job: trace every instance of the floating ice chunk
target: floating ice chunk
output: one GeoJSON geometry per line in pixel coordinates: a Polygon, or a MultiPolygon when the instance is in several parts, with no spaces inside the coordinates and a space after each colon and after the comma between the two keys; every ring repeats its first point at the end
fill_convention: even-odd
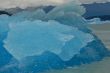
{"type": "Polygon", "coordinates": [[[86,26],[83,25],[87,24],[86,20],[80,15],[83,15],[85,12],[85,8],[84,7],[79,5],[72,2],[72,3],[65,4],[60,6],[56,7],[48,13],[47,14],[45,20],[55,20],[63,24],[68,25],[75,26],[84,31],[87,31],[86,26]]]}
{"type": "Polygon", "coordinates": [[[5,48],[19,60],[25,57],[30,56],[36,55],[40,55],[44,52],[48,51],[56,54],[64,60],[68,60],[72,58],[73,56],[79,52],[81,48],[87,45],[87,43],[91,42],[93,40],[93,36],[89,34],[84,33],[80,31],[76,28],[61,24],[55,21],[51,21],[45,22],[37,20],[32,22],[31,21],[27,21],[19,23],[13,26],[11,23],[10,31],[8,33],[7,39],[5,39],[5,48]],[[80,33],[80,37],[79,35],[80,33]]]}
{"type": "Polygon", "coordinates": [[[85,19],[78,14],[76,13],[65,13],[64,15],[56,17],[55,20],[61,23],[66,25],[77,26],[81,27],[81,26],[86,24],[86,23],[85,19]],[[64,22],[64,20],[65,20],[65,21],[64,22]]]}
{"type": "Polygon", "coordinates": [[[64,15],[66,13],[76,13],[80,15],[83,15],[85,12],[85,8],[82,6],[76,4],[72,2],[73,3],[69,3],[56,7],[47,14],[48,16],[47,17],[51,19],[55,19],[57,17],[58,18],[60,16],[64,15]]]}
{"type": "Polygon", "coordinates": [[[102,22],[100,18],[92,18],[94,19],[86,20],[88,23],[89,24],[105,24],[110,23],[110,21],[109,20],[103,21],[102,22]]]}

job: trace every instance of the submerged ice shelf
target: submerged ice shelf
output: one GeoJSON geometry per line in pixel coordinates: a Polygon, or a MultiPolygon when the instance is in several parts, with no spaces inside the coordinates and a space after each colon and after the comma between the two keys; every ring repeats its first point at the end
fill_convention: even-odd
{"type": "Polygon", "coordinates": [[[0,63],[5,63],[4,65],[0,64],[0,72],[11,73],[25,72],[28,73],[30,72],[35,73],[44,71],[52,69],[61,69],[71,67],[73,67],[77,65],[79,66],[82,64],[86,64],[103,59],[104,57],[108,56],[109,51],[105,47],[101,41],[93,34],[91,30],[87,28],[86,23],[87,25],[87,22],[81,15],[85,13],[85,8],[82,6],[78,5],[74,3],[68,3],[70,4],[66,4],[58,6],[53,9],[47,13],[41,8],[34,11],[33,12],[29,11],[23,11],[15,14],[11,16],[4,15],[0,15],[0,58],[0,63]],[[5,51],[6,55],[6,56],[3,55],[5,54],[1,51],[5,51]],[[5,59],[7,59],[7,62],[5,62],[5,59]]]}

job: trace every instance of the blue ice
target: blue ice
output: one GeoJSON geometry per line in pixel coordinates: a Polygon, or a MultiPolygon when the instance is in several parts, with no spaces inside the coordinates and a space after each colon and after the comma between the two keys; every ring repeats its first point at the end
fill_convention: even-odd
{"type": "Polygon", "coordinates": [[[90,34],[88,34],[78,30],[77,28],[61,24],[55,21],[51,21],[45,22],[38,20],[32,22],[30,21],[25,21],[14,25],[10,25],[10,31],[8,33],[7,39],[5,39],[5,47],[13,56],[19,60],[25,57],[29,56],[40,55],[44,52],[49,51],[58,55],[61,59],[66,60],[68,60],[72,58],[75,54],[79,53],[80,49],[85,46],[90,42],[94,40],[93,36],[90,34]],[[80,33],[80,37],[79,35],[80,33]]]}
{"type": "MultiPolygon", "coordinates": [[[[27,73],[32,72],[34,73],[50,69],[50,68],[55,69],[71,67],[74,67],[75,65],[79,65],[92,62],[95,61],[100,60],[104,57],[108,55],[108,51],[105,47],[103,43],[87,28],[86,24],[88,24],[87,20],[85,20],[82,16],[85,12],[85,8],[82,6],[78,4],[72,2],[66,4],[57,6],[47,13],[41,8],[31,11],[25,10],[12,15],[13,16],[1,15],[0,16],[0,46],[2,49],[0,47],[0,52],[1,51],[5,50],[5,51],[7,54],[8,62],[10,59],[10,61],[7,66],[3,66],[5,67],[9,67],[9,68],[4,68],[5,72],[2,72],[1,71],[1,68],[0,70],[1,73],[5,73],[7,72],[12,73],[14,69],[14,72],[16,67],[16,73],[20,72],[21,73],[25,71],[26,69],[27,73]],[[15,58],[17,60],[15,61],[14,62],[14,67],[13,67],[11,58],[15,58]],[[8,56],[10,54],[13,56],[8,56]],[[10,68],[9,66],[11,65],[11,67],[10,68]],[[17,65],[17,66],[15,65],[16,63],[17,65]],[[34,65],[37,64],[36,66],[34,65]]],[[[4,58],[3,54],[5,54],[1,52],[0,57],[4,58]]],[[[4,61],[5,60],[0,58],[1,59],[0,62],[4,61]]]]}

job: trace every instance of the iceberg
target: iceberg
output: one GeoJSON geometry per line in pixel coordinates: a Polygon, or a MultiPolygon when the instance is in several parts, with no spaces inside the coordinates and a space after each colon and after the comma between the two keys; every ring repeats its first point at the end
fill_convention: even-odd
{"type": "Polygon", "coordinates": [[[4,41],[5,45],[3,46],[14,56],[16,57],[14,58],[21,59],[27,56],[39,55],[43,53],[44,52],[49,51],[58,55],[61,59],[66,60],[67,60],[71,59],[74,55],[78,53],[82,47],[86,46],[87,44],[88,43],[94,40],[93,36],[90,34],[85,33],[81,31],[80,31],[76,28],[61,24],[55,21],[51,21],[45,22],[37,20],[38,21],[32,21],[34,22],[27,21],[12,25],[10,25],[10,31],[8,33],[7,37],[4,41]],[[79,35],[80,33],[80,37],[79,35]],[[21,52],[18,52],[19,51],[21,52]]]}
{"type": "Polygon", "coordinates": [[[38,73],[44,71],[44,72],[48,70],[55,69],[63,69],[65,68],[79,66],[83,64],[88,64],[93,62],[102,60],[104,57],[109,56],[109,52],[108,50],[101,41],[86,25],[88,24],[87,20],[82,17],[82,16],[85,12],[85,8],[82,6],[76,3],[71,2],[71,3],[64,4],[57,6],[48,12],[47,13],[41,8],[31,11],[29,11],[25,10],[12,15],[13,16],[1,15],[0,16],[0,64],[4,63],[0,69],[0,73],[23,73],[23,72],[27,73],[31,72],[34,73],[38,73]],[[5,59],[2,58],[5,56],[5,59]],[[5,62],[6,60],[7,58],[7,62],[5,62]],[[3,54],[6,53],[5,55],[3,54]]]}

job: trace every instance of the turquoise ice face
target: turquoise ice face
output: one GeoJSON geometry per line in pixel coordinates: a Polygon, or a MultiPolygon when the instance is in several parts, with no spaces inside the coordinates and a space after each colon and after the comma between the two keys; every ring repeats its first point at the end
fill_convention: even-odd
{"type": "Polygon", "coordinates": [[[35,21],[26,21],[16,24],[11,24],[10,26],[10,30],[7,37],[4,41],[5,45],[4,46],[13,56],[19,60],[20,60],[25,57],[29,56],[40,55],[45,52],[48,51],[57,54],[61,59],[66,60],[70,60],[75,54],[79,53],[80,49],[85,46],[88,44],[86,43],[92,42],[94,39],[92,35],[90,34],[85,33],[81,31],[74,27],[69,26],[61,24],[55,21],[51,21],[45,22],[37,20],[35,21]]]}

